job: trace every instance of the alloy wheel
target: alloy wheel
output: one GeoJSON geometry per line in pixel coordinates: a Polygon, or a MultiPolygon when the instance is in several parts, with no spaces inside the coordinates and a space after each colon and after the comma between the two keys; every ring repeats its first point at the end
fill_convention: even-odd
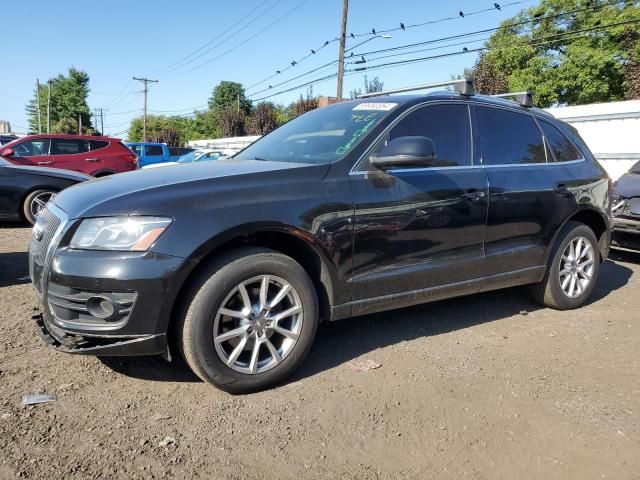
{"type": "Polygon", "coordinates": [[[593,277],[595,257],[593,246],[589,240],[581,235],[572,239],[566,247],[560,260],[559,279],[561,289],[566,296],[570,298],[577,298],[587,289],[591,282],[593,277]]]}
{"type": "Polygon", "coordinates": [[[55,192],[48,191],[44,191],[35,196],[31,201],[29,206],[29,210],[34,219],[37,218],[40,213],[44,208],[48,202],[52,200],[55,196],[55,192]]]}
{"type": "Polygon", "coordinates": [[[297,342],[302,328],[303,318],[303,309],[299,294],[289,282],[277,276],[265,274],[253,277],[235,286],[222,302],[214,320],[213,337],[216,352],[221,360],[230,368],[241,373],[256,374],[270,370],[279,364],[291,353],[297,342]]]}

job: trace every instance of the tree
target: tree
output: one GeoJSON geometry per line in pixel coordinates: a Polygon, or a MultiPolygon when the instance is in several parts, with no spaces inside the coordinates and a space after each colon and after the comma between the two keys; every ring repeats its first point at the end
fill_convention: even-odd
{"type": "MultiPolygon", "coordinates": [[[[379,92],[383,91],[384,83],[383,81],[382,83],[376,75],[370,83],[368,80],[368,78],[365,74],[364,79],[364,85],[365,93],[372,93],[379,92]]],[[[362,95],[362,90],[360,88],[350,91],[350,97],[352,100],[356,98],[360,95],[362,95]]]]}
{"type": "MultiPolygon", "coordinates": [[[[83,127],[83,133],[93,134],[90,111],[87,101],[89,90],[89,77],[87,73],[70,67],[67,77],[61,74],[51,79],[51,117],[52,133],[63,133],[59,131],[55,131],[61,120],[65,119],[63,130],[68,131],[72,119],[76,124],[76,130],[72,133],[77,133],[77,124],[80,116],[83,127]]],[[[37,102],[38,95],[40,100],[40,118],[43,132],[46,132],[47,118],[47,107],[48,88],[46,83],[40,85],[40,92],[34,91],[33,99],[27,104],[26,109],[29,120],[29,133],[36,133],[38,129],[37,102]]]]}
{"type": "Polygon", "coordinates": [[[208,101],[209,108],[215,112],[218,112],[226,109],[233,108],[242,112],[246,115],[250,114],[252,109],[252,104],[246,97],[245,90],[241,83],[229,81],[221,81],[214,89],[211,96],[208,101]]]}
{"type": "Polygon", "coordinates": [[[492,35],[486,45],[487,49],[471,71],[479,82],[478,91],[492,92],[505,89],[505,80],[509,91],[533,90],[536,105],[546,107],[555,104],[580,104],[618,100],[625,98],[638,98],[638,62],[640,58],[640,44],[637,40],[638,24],[602,28],[606,25],[634,19],[640,15],[640,6],[635,2],[602,3],[598,8],[587,8],[598,3],[593,0],[541,0],[539,4],[521,12],[516,16],[502,23],[500,29],[492,35]],[[562,12],[582,10],[563,16],[562,12]]]}
{"type": "Polygon", "coordinates": [[[318,108],[318,99],[313,96],[313,90],[310,86],[306,94],[306,99],[301,93],[299,100],[295,102],[291,103],[287,109],[287,114],[290,119],[295,118],[307,112],[318,108]]]}
{"type": "Polygon", "coordinates": [[[219,122],[219,126],[222,137],[236,137],[245,135],[245,122],[246,118],[242,111],[238,111],[237,108],[230,107],[223,110],[217,115],[219,122]]]}
{"type": "MultiPolygon", "coordinates": [[[[189,139],[193,138],[193,133],[194,119],[179,116],[169,117],[165,116],[147,115],[147,137],[149,141],[165,143],[170,146],[181,146],[189,139]]],[[[129,130],[128,137],[128,141],[142,141],[143,120],[141,116],[132,120],[129,130]]]]}
{"type": "Polygon", "coordinates": [[[274,104],[269,102],[263,102],[257,104],[249,118],[249,133],[255,135],[263,135],[278,127],[278,121],[276,108],[274,104]]]}
{"type": "Polygon", "coordinates": [[[507,75],[504,71],[499,70],[495,64],[488,60],[486,55],[481,53],[473,68],[464,73],[473,79],[475,90],[479,93],[487,95],[494,95],[509,92],[509,87],[507,75]]]}

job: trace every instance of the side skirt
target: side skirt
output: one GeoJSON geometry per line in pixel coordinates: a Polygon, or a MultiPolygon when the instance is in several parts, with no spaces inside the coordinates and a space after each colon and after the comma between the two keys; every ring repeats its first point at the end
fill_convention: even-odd
{"type": "Polygon", "coordinates": [[[494,275],[433,287],[354,301],[331,307],[331,321],[353,317],[442,300],[487,291],[540,282],[544,275],[546,266],[542,265],[494,275]]]}

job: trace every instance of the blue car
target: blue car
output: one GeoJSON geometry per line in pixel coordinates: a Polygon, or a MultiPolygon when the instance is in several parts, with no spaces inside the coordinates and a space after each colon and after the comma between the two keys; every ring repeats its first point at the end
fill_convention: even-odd
{"type": "Polygon", "coordinates": [[[172,157],[168,146],[164,143],[142,142],[126,142],[125,145],[133,151],[138,157],[138,163],[140,168],[149,165],[176,161],[178,157],[172,157]]]}

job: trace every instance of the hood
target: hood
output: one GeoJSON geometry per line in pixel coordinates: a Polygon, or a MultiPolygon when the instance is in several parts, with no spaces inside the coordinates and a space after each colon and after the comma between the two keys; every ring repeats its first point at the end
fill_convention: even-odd
{"type": "Polygon", "coordinates": [[[163,168],[145,169],[103,177],[84,184],[75,185],[57,195],[55,203],[66,212],[70,217],[137,214],[148,214],[152,212],[171,211],[176,202],[181,198],[192,196],[203,201],[205,195],[243,188],[255,188],[264,182],[279,182],[286,184],[298,178],[316,178],[320,180],[328,170],[329,165],[315,165],[284,162],[230,159],[216,162],[198,162],[182,165],[178,168],[163,168]]]}
{"type": "Polygon", "coordinates": [[[614,190],[615,194],[625,198],[640,197],[640,174],[630,173],[626,173],[617,181],[614,190]]]}
{"type": "Polygon", "coordinates": [[[43,176],[63,179],[81,182],[93,179],[94,177],[78,172],[62,169],[33,166],[13,165],[7,166],[7,167],[18,171],[23,174],[43,176]]]}

